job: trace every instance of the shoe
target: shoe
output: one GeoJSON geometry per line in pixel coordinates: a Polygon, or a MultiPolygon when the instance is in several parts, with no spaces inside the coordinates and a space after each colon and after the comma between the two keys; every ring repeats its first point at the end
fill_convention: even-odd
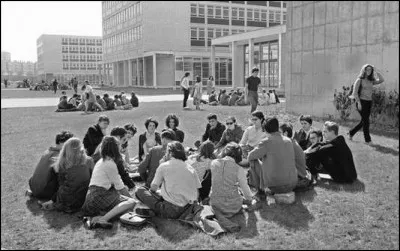
{"type": "Polygon", "coordinates": [[[108,222],[99,221],[99,218],[101,217],[84,217],[83,220],[84,226],[88,228],[89,229],[99,228],[110,229],[113,227],[113,224],[108,222]]]}
{"type": "Polygon", "coordinates": [[[33,194],[31,190],[29,189],[27,189],[25,193],[25,196],[29,196],[29,197],[33,196],[33,194]]]}
{"type": "Polygon", "coordinates": [[[265,192],[261,190],[257,190],[259,191],[255,194],[255,198],[256,197],[261,201],[266,201],[267,196],[265,192]]]}
{"type": "Polygon", "coordinates": [[[353,139],[353,135],[352,137],[349,131],[347,134],[349,140],[352,141],[353,139]]]}
{"type": "Polygon", "coordinates": [[[137,208],[136,207],[135,212],[139,217],[147,218],[151,218],[156,216],[153,210],[144,208],[137,208]]]}

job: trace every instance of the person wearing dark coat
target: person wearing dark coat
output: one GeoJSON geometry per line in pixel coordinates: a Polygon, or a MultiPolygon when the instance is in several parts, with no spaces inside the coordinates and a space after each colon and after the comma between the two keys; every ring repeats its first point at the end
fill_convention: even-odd
{"type": "Polygon", "coordinates": [[[84,137],[83,142],[84,146],[87,151],[88,156],[92,156],[92,155],[95,151],[97,147],[101,142],[103,138],[105,135],[105,131],[108,126],[110,122],[108,117],[105,115],[101,115],[98,120],[97,124],[90,127],[89,128],[84,137]]]}
{"type": "Polygon", "coordinates": [[[205,140],[210,140],[213,144],[217,144],[221,139],[222,135],[226,128],[225,125],[224,125],[217,120],[217,115],[215,114],[211,114],[207,116],[207,118],[209,122],[206,127],[206,130],[202,137],[202,142],[207,141],[205,140]]]}
{"type": "Polygon", "coordinates": [[[165,122],[167,128],[162,130],[162,132],[167,131],[165,130],[171,129],[175,132],[176,140],[182,143],[183,143],[185,134],[184,133],[183,131],[177,128],[179,125],[179,118],[174,114],[171,114],[167,115],[165,122]]]}
{"type": "Polygon", "coordinates": [[[294,137],[294,138],[298,143],[303,150],[303,151],[310,147],[312,143],[310,141],[309,136],[310,138],[310,133],[313,129],[312,124],[312,119],[310,115],[301,115],[299,119],[302,126],[302,128],[298,131],[295,132],[294,137]]]}
{"type": "Polygon", "coordinates": [[[327,142],[323,143],[320,143],[306,154],[306,159],[307,165],[311,172],[314,176],[325,171],[331,176],[334,181],[344,183],[351,183],[357,179],[357,173],[356,171],[352,153],[345,141],[345,139],[342,135],[338,136],[338,130],[339,128],[337,124],[333,122],[327,121],[324,125],[323,135],[327,142]]]}
{"type": "Polygon", "coordinates": [[[159,133],[155,131],[158,126],[158,121],[155,120],[151,118],[148,118],[145,122],[146,132],[142,133],[144,134],[139,135],[139,161],[143,160],[145,155],[149,152],[150,148],[155,146],[157,145],[161,145],[161,138],[159,133]]]}
{"type": "Polygon", "coordinates": [[[132,92],[131,95],[130,104],[131,102],[132,107],[137,107],[139,106],[139,102],[138,98],[134,92],[132,92]]]}

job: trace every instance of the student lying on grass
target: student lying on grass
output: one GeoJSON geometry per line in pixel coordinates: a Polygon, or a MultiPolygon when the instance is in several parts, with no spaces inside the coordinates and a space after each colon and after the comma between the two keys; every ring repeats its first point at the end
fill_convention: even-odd
{"type": "Polygon", "coordinates": [[[120,152],[121,147],[118,139],[112,136],[105,136],[101,144],[101,159],[96,164],[93,171],[85,201],[82,210],[87,216],[96,216],[92,218],[86,216],[84,219],[85,224],[89,229],[98,227],[107,228],[112,228],[112,223],[108,222],[113,218],[129,210],[133,209],[136,204],[136,200],[132,199],[119,174],[116,163],[122,160],[120,152]],[[98,216],[104,214],[102,213],[107,212],[102,216],[98,216]]]}

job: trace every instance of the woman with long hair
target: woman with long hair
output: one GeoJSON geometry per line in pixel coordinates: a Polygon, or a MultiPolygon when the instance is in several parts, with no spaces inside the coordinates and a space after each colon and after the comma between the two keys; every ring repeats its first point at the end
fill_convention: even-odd
{"type": "Polygon", "coordinates": [[[184,133],[182,130],[178,129],[179,123],[179,118],[174,114],[168,114],[165,120],[165,124],[167,128],[163,129],[162,132],[167,131],[165,130],[171,129],[175,132],[176,140],[182,143],[183,143],[185,134],[184,133]]]}
{"type": "Polygon", "coordinates": [[[184,94],[183,104],[183,108],[187,108],[187,101],[189,97],[190,92],[190,88],[189,79],[190,73],[188,72],[187,71],[181,79],[181,83],[180,83],[182,90],[184,94]]]}
{"type": "Polygon", "coordinates": [[[116,163],[121,161],[122,157],[120,153],[121,146],[117,138],[113,136],[105,136],[101,144],[101,158],[95,165],[84,205],[83,205],[82,209],[87,216],[96,216],[92,218],[85,217],[84,219],[85,223],[88,228],[97,228],[95,227],[112,228],[112,223],[108,222],[113,218],[131,209],[136,205],[136,201],[132,199],[119,174],[116,163]],[[107,213],[103,216],[97,216],[104,212],[107,213]]]}
{"type": "Polygon", "coordinates": [[[196,110],[200,110],[200,106],[202,98],[202,93],[203,89],[202,82],[200,76],[196,76],[196,81],[194,87],[193,102],[196,107],[196,110]]]}
{"type": "Polygon", "coordinates": [[[371,139],[369,131],[369,118],[370,116],[372,103],[373,85],[377,85],[384,82],[384,78],[373,65],[365,64],[361,69],[360,73],[355,83],[353,93],[354,98],[356,102],[356,106],[361,116],[361,121],[352,129],[348,133],[349,139],[352,140],[353,136],[362,128],[363,128],[365,143],[369,144],[371,143],[371,139]],[[373,72],[376,72],[377,80],[373,72]]]}
{"type": "Polygon", "coordinates": [[[142,161],[147,153],[149,152],[151,148],[157,145],[161,145],[161,139],[160,135],[156,130],[158,126],[158,121],[150,117],[145,122],[146,132],[142,133],[144,134],[139,135],[139,161],[142,161]]]}
{"type": "Polygon", "coordinates": [[[53,195],[52,200],[41,205],[45,209],[50,209],[52,208],[69,213],[73,213],[79,211],[84,203],[90,180],[94,164],[92,158],[87,156],[86,151],[80,139],[73,137],[66,141],[62,148],[58,157],[54,165],[55,172],[58,173],[58,179],[59,187],[57,192],[53,195]]]}

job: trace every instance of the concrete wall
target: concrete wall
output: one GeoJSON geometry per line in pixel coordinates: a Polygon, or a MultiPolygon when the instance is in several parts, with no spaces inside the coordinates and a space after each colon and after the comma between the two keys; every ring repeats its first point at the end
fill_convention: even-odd
{"type": "Polygon", "coordinates": [[[52,73],[54,74],[61,73],[63,68],[61,40],[62,38],[61,36],[53,35],[43,35],[42,39],[43,43],[43,53],[42,57],[44,64],[44,72],[47,73],[52,73]]]}
{"type": "Polygon", "coordinates": [[[185,1],[181,2],[175,1],[143,1],[143,47],[144,51],[189,51],[190,47],[190,29],[189,25],[190,21],[190,1],[185,1]]]}
{"type": "Polygon", "coordinates": [[[398,89],[399,71],[399,1],[334,1],[330,2],[322,1],[315,2],[311,1],[299,2],[293,1],[288,2],[287,31],[283,43],[283,56],[284,60],[282,65],[285,82],[288,111],[299,113],[309,113],[315,116],[325,116],[330,113],[335,116],[336,112],[332,103],[334,91],[344,85],[349,86],[354,82],[362,66],[367,63],[373,64],[381,71],[386,81],[379,87],[388,90],[398,89]]]}
{"type": "Polygon", "coordinates": [[[175,71],[175,59],[173,55],[157,55],[156,63],[157,73],[157,87],[173,87],[175,84],[175,80],[174,82],[175,76],[174,77],[175,71]]]}
{"type": "Polygon", "coordinates": [[[146,81],[145,86],[149,87],[153,87],[153,57],[151,56],[147,56],[149,57],[145,57],[146,71],[144,74],[146,74],[146,81]]]}

